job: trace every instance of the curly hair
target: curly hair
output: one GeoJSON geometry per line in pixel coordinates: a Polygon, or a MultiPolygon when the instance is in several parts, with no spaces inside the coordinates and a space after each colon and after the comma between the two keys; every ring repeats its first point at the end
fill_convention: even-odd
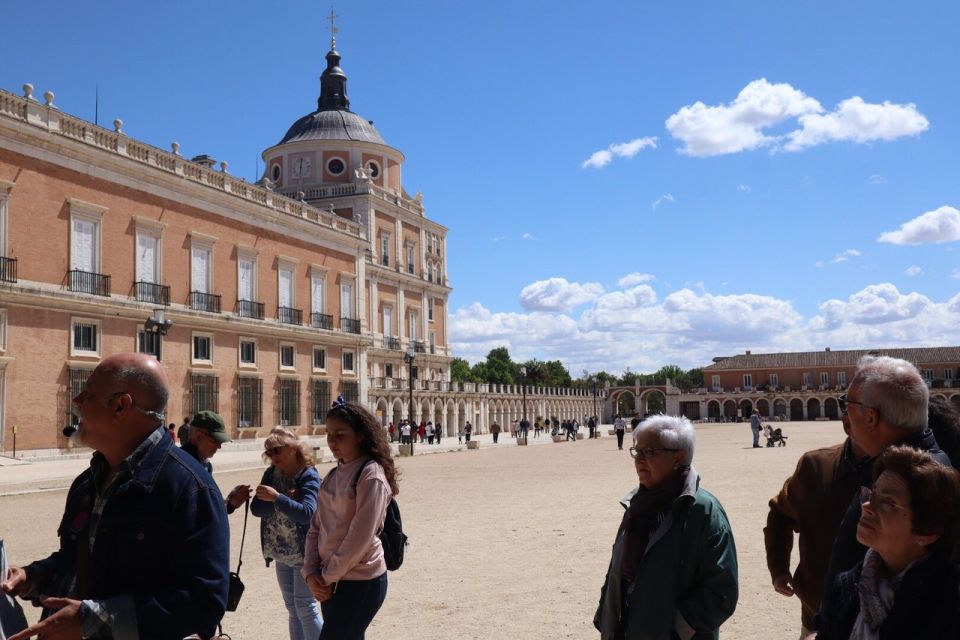
{"type": "MultiPolygon", "coordinates": [[[[302,467],[306,467],[315,466],[315,458],[313,452],[306,442],[302,441],[296,433],[289,429],[277,426],[271,430],[264,443],[264,449],[270,449],[277,446],[289,446],[297,448],[297,456],[298,464],[302,467]]],[[[272,464],[272,460],[265,452],[262,457],[267,464],[272,464]]]]}
{"type": "Polygon", "coordinates": [[[399,495],[399,471],[395,466],[390,447],[383,429],[379,424],[376,418],[362,405],[355,403],[337,404],[326,413],[326,419],[333,418],[342,422],[350,427],[353,431],[361,436],[361,441],[360,445],[362,453],[369,456],[382,467],[393,495],[399,495]]]}

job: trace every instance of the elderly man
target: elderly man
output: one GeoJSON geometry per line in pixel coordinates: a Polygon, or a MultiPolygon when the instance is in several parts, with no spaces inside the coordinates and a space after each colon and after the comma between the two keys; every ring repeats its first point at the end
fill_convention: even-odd
{"type": "Polygon", "coordinates": [[[181,448],[195,458],[208,472],[212,473],[212,464],[210,460],[219,450],[223,444],[231,442],[222,417],[212,411],[201,411],[196,414],[191,422],[187,443],[181,448]]]}
{"type": "MultiPolygon", "coordinates": [[[[928,428],[928,407],[929,391],[926,383],[914,365],[904,360],[888,357],[865,357],[859,364],[847,393],[839,399],[840,408],[849,421],[851,450],[861,472],[859,484],[872,487],[872,463],[888,446],[905,445],[928,452],[941,463],[950,466],[950,460],[939,447],[933,434],[928,428]]],[[[859,498],[855,498],[849,507],[840,525],[834,544],[825,584],[836,574],[854,567],[864,556],[867,549],[856,540],[856,533],[861,511],[859,498]]]]}
{"type": "Polygon", "coordinates": [[[95,451],[89,468],[74,480],[67,496],[65,512],[59,526],[60,548],[49,557],[23,567],[11,567],[1,586],[5,592],[40,601],[50,615],[10,640],[20,640],[39,635],[46,640],[77,640],[81,638],[149,639],[179,639],[194,634],[210,638],[225,610],[229,578],[228,555],[229,536],[223,499],[213,480],[194,459],[175,446],[163,429],[163,415],[168,397],[168,380],[160,363],[145,354],[123,353],[106,358],[92,373],[83,391],[73,400],[80,417],[79,438],[95,451]]]}

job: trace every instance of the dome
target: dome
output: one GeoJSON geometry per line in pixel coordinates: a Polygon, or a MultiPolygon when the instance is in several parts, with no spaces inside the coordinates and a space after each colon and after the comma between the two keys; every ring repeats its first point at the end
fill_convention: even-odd
{"type": "Polygon", "coordinates": [[[301,118],[292,125],[279,144],[291,142],[319,140],[343,140],[369,142],[383,145],[387,145],[373,124],[360,116],[348,110],[338,109],[316,111],[301,118]]]}

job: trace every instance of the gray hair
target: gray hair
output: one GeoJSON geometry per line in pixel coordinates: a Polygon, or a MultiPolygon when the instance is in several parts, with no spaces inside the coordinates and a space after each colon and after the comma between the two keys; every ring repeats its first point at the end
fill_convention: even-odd
{"type": "Polygon", "coordinates": [[[639,433],[647,432],[655,434],[663,447],[681,450],[684,454],[684,464],[692,464],[696,441],[696,432],[690,421],[685,417],[668,416],[662,414],[649,417],[639,424],[634,430],[633,435],[635,444],[639,433]]]}
{"type": "Polygon", "coordinates": [[[896,427],[908,430],[922,431],[927,427],[929,392],[928,386],[915,366],[906,360],[885,356],[866,356],[858,362],[858,367],[851,384],[860,383],[861,387],[860,400],[865,405],[876,409],[888,423],[896,427]]]}
{"type": "Polygon", "coordinates": [[[152,371],[139,367],[125,366],[116,368],[112,376],[115,383],[133,393],[144,405],[141,409],[162,420],[169,397],[169,392],[163,381],[152,371]]]}

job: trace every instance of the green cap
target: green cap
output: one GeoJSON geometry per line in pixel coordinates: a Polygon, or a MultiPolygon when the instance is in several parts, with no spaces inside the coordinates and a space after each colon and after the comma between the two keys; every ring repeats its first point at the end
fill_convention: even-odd
{"type": "Polygon", "coordinates": [[[190,428],[197,428],[206,431],[213,439],[222,444],[232,442],[227,433],[224,421],[221,416],[212,411],[199,411],[193,418],[190,423],[190,428]]]}

